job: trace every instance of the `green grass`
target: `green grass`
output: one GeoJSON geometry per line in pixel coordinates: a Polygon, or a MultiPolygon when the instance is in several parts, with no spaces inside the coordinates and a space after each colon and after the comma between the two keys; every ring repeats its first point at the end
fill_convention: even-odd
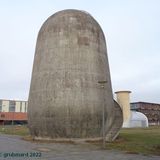
{"type": "MultiPolygon", "coordinates": [[[[155,127],[143,128],[139,128],[125,129],[121,129],[120,133],[118,137],[114,142],[106,144],[106,149],[112,149],[121,150],[127,153],[137,154],[138,153],[144,154],[146,155],[151,154],[156,155],[160,155],[160,126],[153,126],[155,127]]],[[[0,133],[6,134],[19,135],[25,137],[29,137],[29,131],[27,127],[28,126],[0,126],[0,133]]],[[[101,143],[97,142],[96,143],[97,145],[101,145],[101,143]]]]}
{"type": "Polygon", "coordinates": [[[10,125],[6,125],[4,126],[0,126],[0,133],[5,134],[16,135],[25,136],[29,135],[29,131],[26,125],[16,125],[12,126],[10,125]]]}
{"type": "Polygon", "coordinates": [[[116,149],[124,151],[128,153],[140,153],[148,155],[149,154],[160,155],[160,126],[154,126],[156,127],[143,128],[145,129],[140,128],[124,129],[121,130],[118,138],[112,143],[107,144],[107,148],[112,149],[116,149]]]}

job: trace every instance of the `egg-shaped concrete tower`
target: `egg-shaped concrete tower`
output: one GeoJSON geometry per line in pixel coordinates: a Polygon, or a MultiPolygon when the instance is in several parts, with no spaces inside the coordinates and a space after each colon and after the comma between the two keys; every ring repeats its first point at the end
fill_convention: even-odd
{"type": "Polygon", "coordinates": [[[112,94],[111,82],[105,39],[103,32],[100,26],[92,16],[84,11],[74,10],[64,10],[54,14],[45,21],[40,30],[38,35],[34,60],[30,90],[29,96],[28,111],[29,126],[31,134],[38,137],[62,138],[77,138],[100,137],[102,134],[102,113],[104,108],[105,116],[105,134],[110,133],[116,117],[115,105],[112,94]],[[108,83],[101,84],[103,81],[108,83]]]}

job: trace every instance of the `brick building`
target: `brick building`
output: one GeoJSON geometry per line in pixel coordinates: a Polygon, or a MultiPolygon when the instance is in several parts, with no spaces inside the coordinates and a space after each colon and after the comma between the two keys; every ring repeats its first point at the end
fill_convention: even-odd
{"type": "Polygon", "coordinates": [[[7,124],[23,124],[27,123],[27,101],[12,100],[8,100],[0,99],[0,125],[7,124]]]}
{"type": "Polygon", "coordinates": [[[135,102],[130,104],[131,108],[131,110],[135,110],[142,113],[146,115],[148,119],[149,125],[160,125],[160,104],[155,103],[141,102],[135,102]]]}

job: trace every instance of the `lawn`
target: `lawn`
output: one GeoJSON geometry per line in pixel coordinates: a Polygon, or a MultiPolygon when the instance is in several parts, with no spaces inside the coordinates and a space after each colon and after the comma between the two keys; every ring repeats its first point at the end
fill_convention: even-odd
{"type": "Polygon", "coordinates": [[[14,135],[26,136],[29,135],[29,131],[26,125],[16,125],[12,126],[10,125],[6,125],[4,126],[0,126],[0,133],[14,135]]]}
{"type": "Polygon", "coordinates": [[[115,149],[122,150],[128,153],[136,153],[149,154],[160,155],[160,126],[153,126],[155,127],[143,128],[139,128],[125,129],[121,129],[120,133],[117,139],[113,142],[106,145],[107,148],[110,149],[115,149]]]}
{"type": "MultiPolygon", "coordinates": [[[[160,126],[152,126],[154,127],[144,128],[139,128],[125,129],[121,129],[120,133],[118,137],[114,142],[110,143],[106,143],[106,149],[110,149],[121,150],[127,153],[138,154],[136,153],[147,154],[145,155],[151,154],[156,155],[160,155],[160,126]]],[[[0,126],[0,133],[7,134],[19,135],[25,137],[29,136],[29,131],[27,127],[28,126],[0,126]]],[[[101,145],[101,143],[96,142],[95,144],[97,145],[101,145]]]]}

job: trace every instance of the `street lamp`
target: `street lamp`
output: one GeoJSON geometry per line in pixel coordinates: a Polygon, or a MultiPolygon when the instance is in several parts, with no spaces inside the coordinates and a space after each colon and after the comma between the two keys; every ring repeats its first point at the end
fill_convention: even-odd
{"type": "Polygon", "coordinates": [[[104,150],[105,148],[105,93],[104,95],[105,91],[104,89],[105,87],[106,82],[107,83],[106,79],[105,81],[98,81],[98,82],[101,86],[103,89],[103,94],[104,100],[102,108],[102,144],[104,150]]]}

